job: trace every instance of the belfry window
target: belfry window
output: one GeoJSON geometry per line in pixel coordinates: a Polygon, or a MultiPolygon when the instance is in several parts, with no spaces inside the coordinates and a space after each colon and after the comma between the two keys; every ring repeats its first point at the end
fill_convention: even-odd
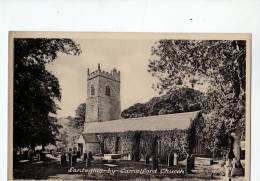
{"type": "Polygon", "coordinates": [[[95,89],[93,85],[91,87],[91,95],[95,95],[95,89]]]}
{"type": "Polygon", "coordinates": [[[111,91],[109,86],[106,86],[106,90],[105,94],[108,96],[112,95],[111,94],[111,91]]]}

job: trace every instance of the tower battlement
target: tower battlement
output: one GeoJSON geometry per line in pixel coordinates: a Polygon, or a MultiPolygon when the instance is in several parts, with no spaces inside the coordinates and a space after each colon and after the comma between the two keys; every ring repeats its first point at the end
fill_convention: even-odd
{"type": "Polygon", "coordinates": [[[110,73],[100,69],[100,64],[98,64],[98,69],[92,72],[90,72],[88,68],[87,73],[87,90],[86,107],[86,111],[85,122],[106,121],[112,120],[119,119],[121,111],[120,96],[120,72],[114,68],[110,73]]]}
{"type": "Polygon", "coordinates": [[[88,80],[90,80],[98,76],[100,76],[110,79],[117,81],[120,81],[120,71],[119,71],[116,69],[115,68],[109,72],[102,70],[101,71],[100,64],[98,64],[98,69],[92,72],[88,71],[90,70],[88,68],[87,71],[88,80]]]}

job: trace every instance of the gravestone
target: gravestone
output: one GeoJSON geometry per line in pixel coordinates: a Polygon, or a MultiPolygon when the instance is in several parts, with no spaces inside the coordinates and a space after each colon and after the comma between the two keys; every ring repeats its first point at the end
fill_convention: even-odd
{"type": "Polygon", "coordinates": [[[192,173],[191,170],[194,169],[194,156],[193,155],[189,155],[188,153],[186,160],[186,172],[188,173],[192,173]]]}
{"type": "Polygon", "coordinates": [[[92,160],[93,158],[93,156],[91,150],[88,154],[88,159],[92,160]]]}
{"type": "Polygon", "coordinates": [[[63,167],[64,166],[67,164],[66,157],[66,155],[64,154],[62,154],[60,160],[61,158],[60,163],[63,167]]]}
{"type": "Polygon", "coordinates": [[[77,154],[77,158],[80,158],[80,151],[78,149],[77,154]]]}
{"type": "Polygon", "coordinates": [[[28,152],[28,158],[31,162],[32,160],[33,162],[34,152],[31,148],[28,152]]]}
{"type": "Polygon", "coordinates": [[[46,154],[43,152],[41,152],[40,155],[40,161],[46,161],[46,154]]]}
{"type": "Polygon", "coordinates": [[[83,160],[86,161],[87,157],[87,153],[84,153],[83,160]]]}
{"type": "Polygon", "coordinates": [[[91,159],[88,157],[86,160],[86,168],[92,167],[91,166],[91,159]]]}
{"type": "Polygon", "coordinates": [[[23,152],[23,158],[24,160],[28,160],[28,151],[27,150],[23,152]]]}
{"type": "Polygon", "coordinates": [[[145,163],[148,165],[150,162],[150,156],[147,154],[145,158],[145,163]]]}
{"type": "Polygon", "coordinates": [[[72,165],[72,153],[70,151],[68,154],[68,160],[71,167],[72,165]]]}
{"type": "Polygon", "coordinates": [[[152,166],[154,170],[160,169],[159,168],[158,163],[158,159],[156,155],[153,155],[152,160],[152,166]]]}
{"type": "Polygon", "coordinates": [[[171,152],[168,156],[167,163],[168,166],[173,166],[173,162],[174,156],[171,152]]]}
{"type": "Polygon", "coordinates": [[[72,154],[72,162],[73,164],[77,163],[77,154],[73,153],[75,154],[72,154]]]}
{"type": "Polygon", "coordinates": [[[128,160],[133,160],[133,153],[129,153],[128,158],[128,160]]]}
{"type": "Polygon", "coordinates": [[[175,152],[173,156],[174,160],[173,158],[173,165],[176,166],[178,165],[178,154],[175,152]]]}

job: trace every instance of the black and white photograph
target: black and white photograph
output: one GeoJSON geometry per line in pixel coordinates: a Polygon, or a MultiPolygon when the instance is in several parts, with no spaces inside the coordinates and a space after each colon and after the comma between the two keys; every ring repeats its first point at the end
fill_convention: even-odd
{"type": "Polygon", "coordinates": [[[9,121],[8,172],[9,180],[152,180],[201,181],[205,180],[242,181],[249,180],[250,164],[250,102],[251,34],[208,34],[140,33],[101,33],[45,32],[9,32],[9,121]]]}

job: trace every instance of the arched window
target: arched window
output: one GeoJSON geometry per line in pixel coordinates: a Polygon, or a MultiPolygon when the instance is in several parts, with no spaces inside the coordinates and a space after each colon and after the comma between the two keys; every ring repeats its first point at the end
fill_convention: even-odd
{"type": "Polygon", "coordinates": [[[111,91],[109,86],[106,86],[106,92],[105,92],[107,96],[110,96],[111,95],[111,91]]]}
{"type": "Polygon", "coordinates": [[[93,85],[91,87],[91,95],[95,95],[95,89],[93,85]]]}

